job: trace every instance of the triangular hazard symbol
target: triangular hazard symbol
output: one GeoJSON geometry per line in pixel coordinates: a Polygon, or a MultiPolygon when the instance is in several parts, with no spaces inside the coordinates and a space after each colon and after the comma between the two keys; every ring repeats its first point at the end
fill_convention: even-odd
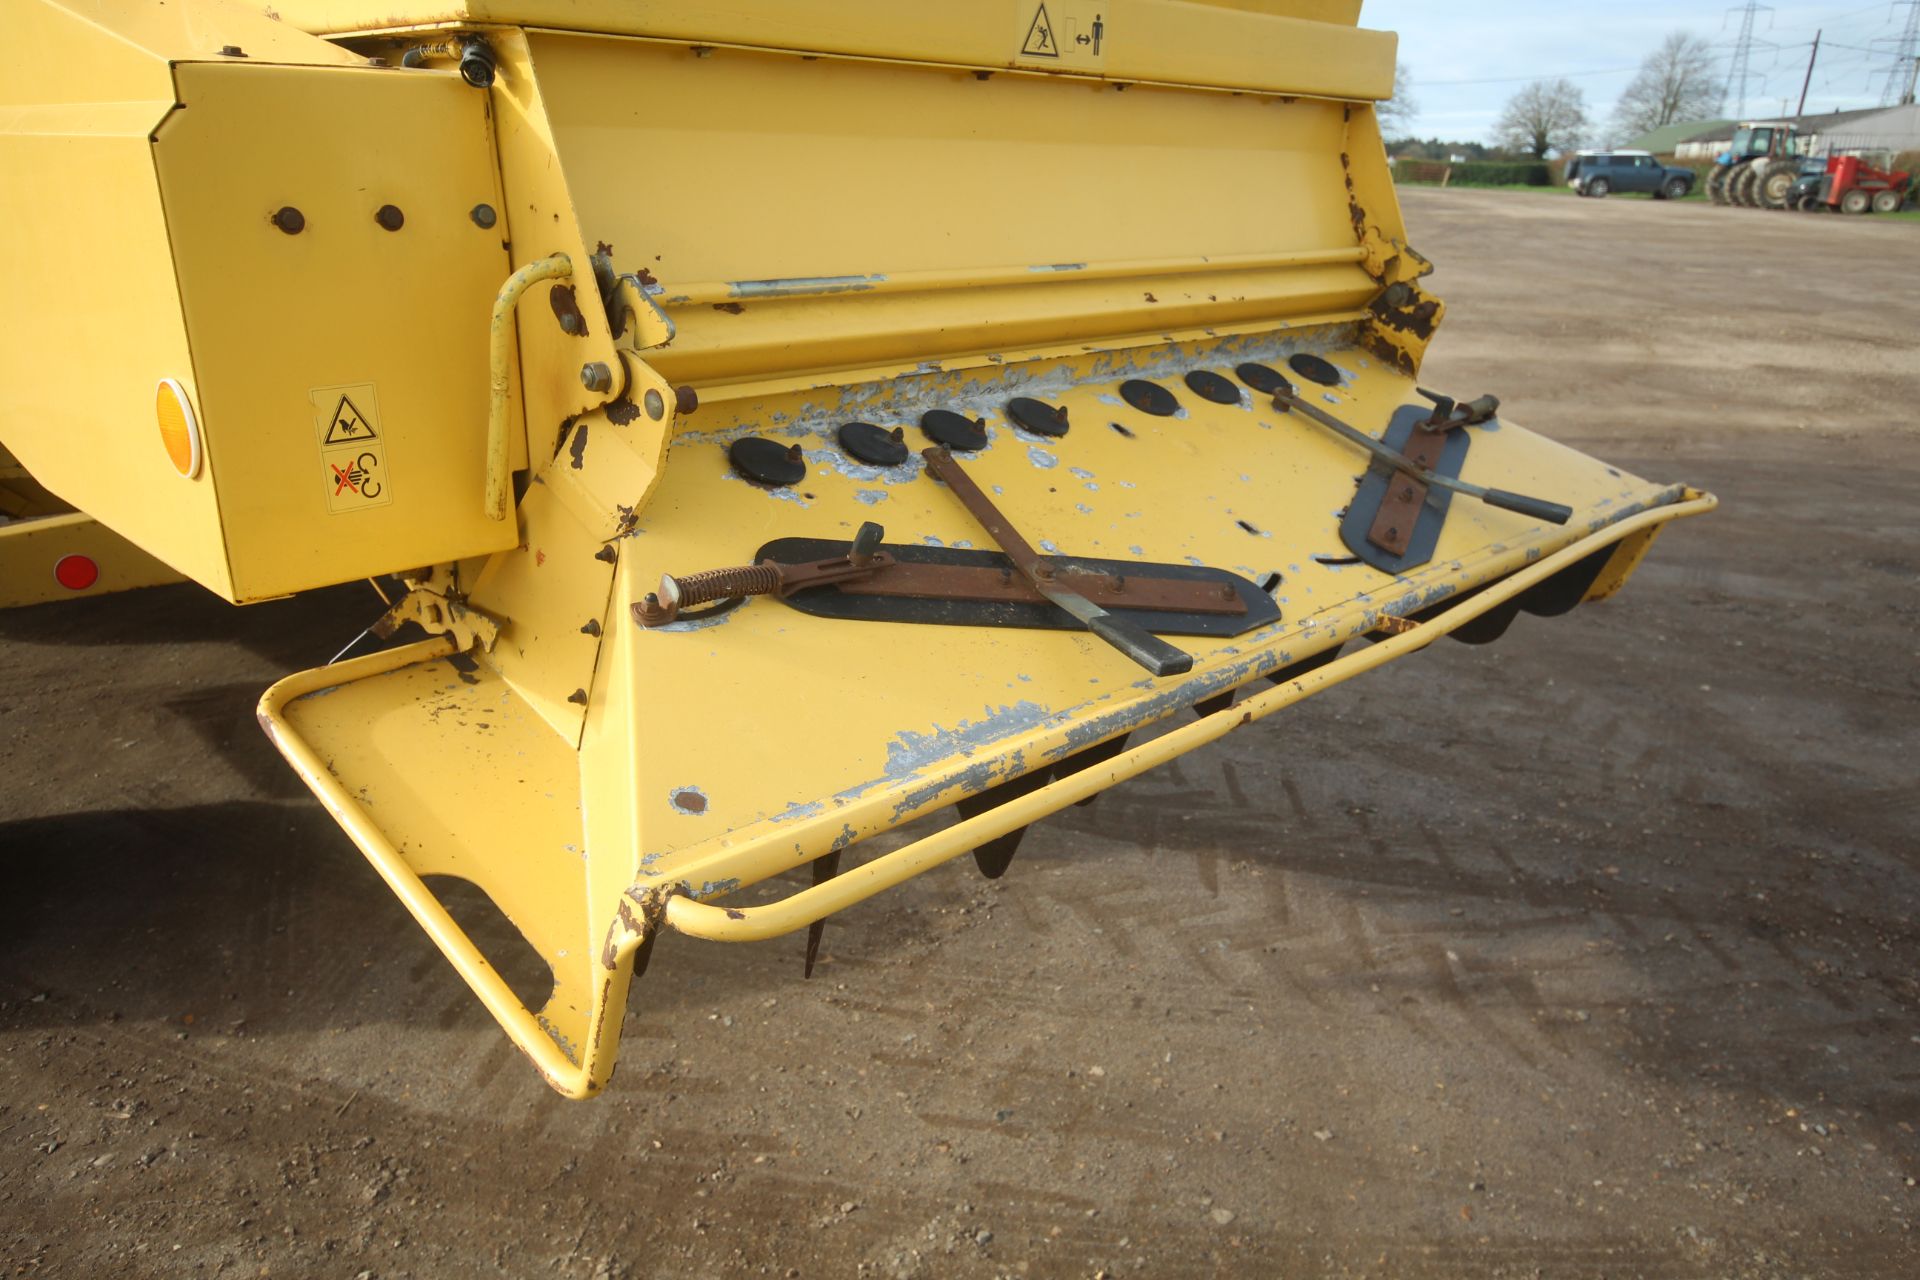
{"type": "Polygon", "coordinates": [[[377,433],[347,396],[342,395],[328,428],[324,443],[328,445],[347,443],[356,443],[377,438],[377,433]]]}
{"type": "Polygon", "coordinates": [[[1038,7],[1021,50],[1022,56],[1059,58],[1059,54],[1046,7],[1043,2],[1038,7]]]}

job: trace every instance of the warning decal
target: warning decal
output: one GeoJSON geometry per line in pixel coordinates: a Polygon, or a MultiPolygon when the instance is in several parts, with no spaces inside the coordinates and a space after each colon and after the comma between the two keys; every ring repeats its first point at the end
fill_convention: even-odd
{"type": "Polygon", "coordinates": [[[327,445],[356,443],[377,438],[377,432],[371,427],[350,398],[343,394],[340,398],[329,423],[323,444],[327,445]]]}
{"type": "Polygon", "coordinates": [[[1058,58],[1058,53],[1045,3],[1040,3],[1035,13],[1020,51],[1024,56],[1058,58]]]}
{"type": "Polygon", "coordinates": [[[319,450],[319,467],[316,474],[330,513],[341,514],[390,504],[392,495],[386,456],[386,438],[380,422],[377,394],[372,383],[316,388],[310,391],[319,450]]]}
{"type": "Polygon", "coordinates": [[[1017,22],[1014,61],[1059,68],[1097,71],[1104,66],[1108,32],[1104,16],[1106,0],[1016,0],[1017,22]]]}

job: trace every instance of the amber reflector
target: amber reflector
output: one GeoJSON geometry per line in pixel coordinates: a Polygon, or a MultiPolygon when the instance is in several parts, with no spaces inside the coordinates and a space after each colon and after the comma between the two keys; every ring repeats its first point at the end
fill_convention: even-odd
{"type": "Polygon", "coordinates": [[[174,468],[183,476],[190,479],[196,477],[201,466],[202,446],[198,424],[184,388],[174,378],[164,378],[157,383],[155,409],[163,446],[174,468]]]}

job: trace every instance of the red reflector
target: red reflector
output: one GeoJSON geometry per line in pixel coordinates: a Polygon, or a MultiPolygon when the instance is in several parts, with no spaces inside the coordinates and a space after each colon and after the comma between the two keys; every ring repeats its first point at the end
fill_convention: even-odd
{"type": "Polygon", "coordinates": [[[83,554],[69,554],[61,558],[56,564],[54,571],[56,579],[62,586],[75,591],[85,590],[95,584],[99,576],[99,568],[94,560],[83,554]]]}

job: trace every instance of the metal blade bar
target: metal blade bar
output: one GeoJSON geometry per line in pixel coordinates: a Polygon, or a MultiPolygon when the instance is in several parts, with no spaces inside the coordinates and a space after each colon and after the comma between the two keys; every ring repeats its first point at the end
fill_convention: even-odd
{"type": "Polygon", "coordinates": [[[974,518],[1014,562],[1016,567],[1043,596],[1081,622],[1088,630],[1158,677],[1183,673],[1192,669],[1192,655],[1159,639],[1133,623],[1109,614],[1084,596],[1060,584],[1052,568],[1034,550],[945,448],[931,447],[922,452],[930,472],[949,486],[974,518]]]}

